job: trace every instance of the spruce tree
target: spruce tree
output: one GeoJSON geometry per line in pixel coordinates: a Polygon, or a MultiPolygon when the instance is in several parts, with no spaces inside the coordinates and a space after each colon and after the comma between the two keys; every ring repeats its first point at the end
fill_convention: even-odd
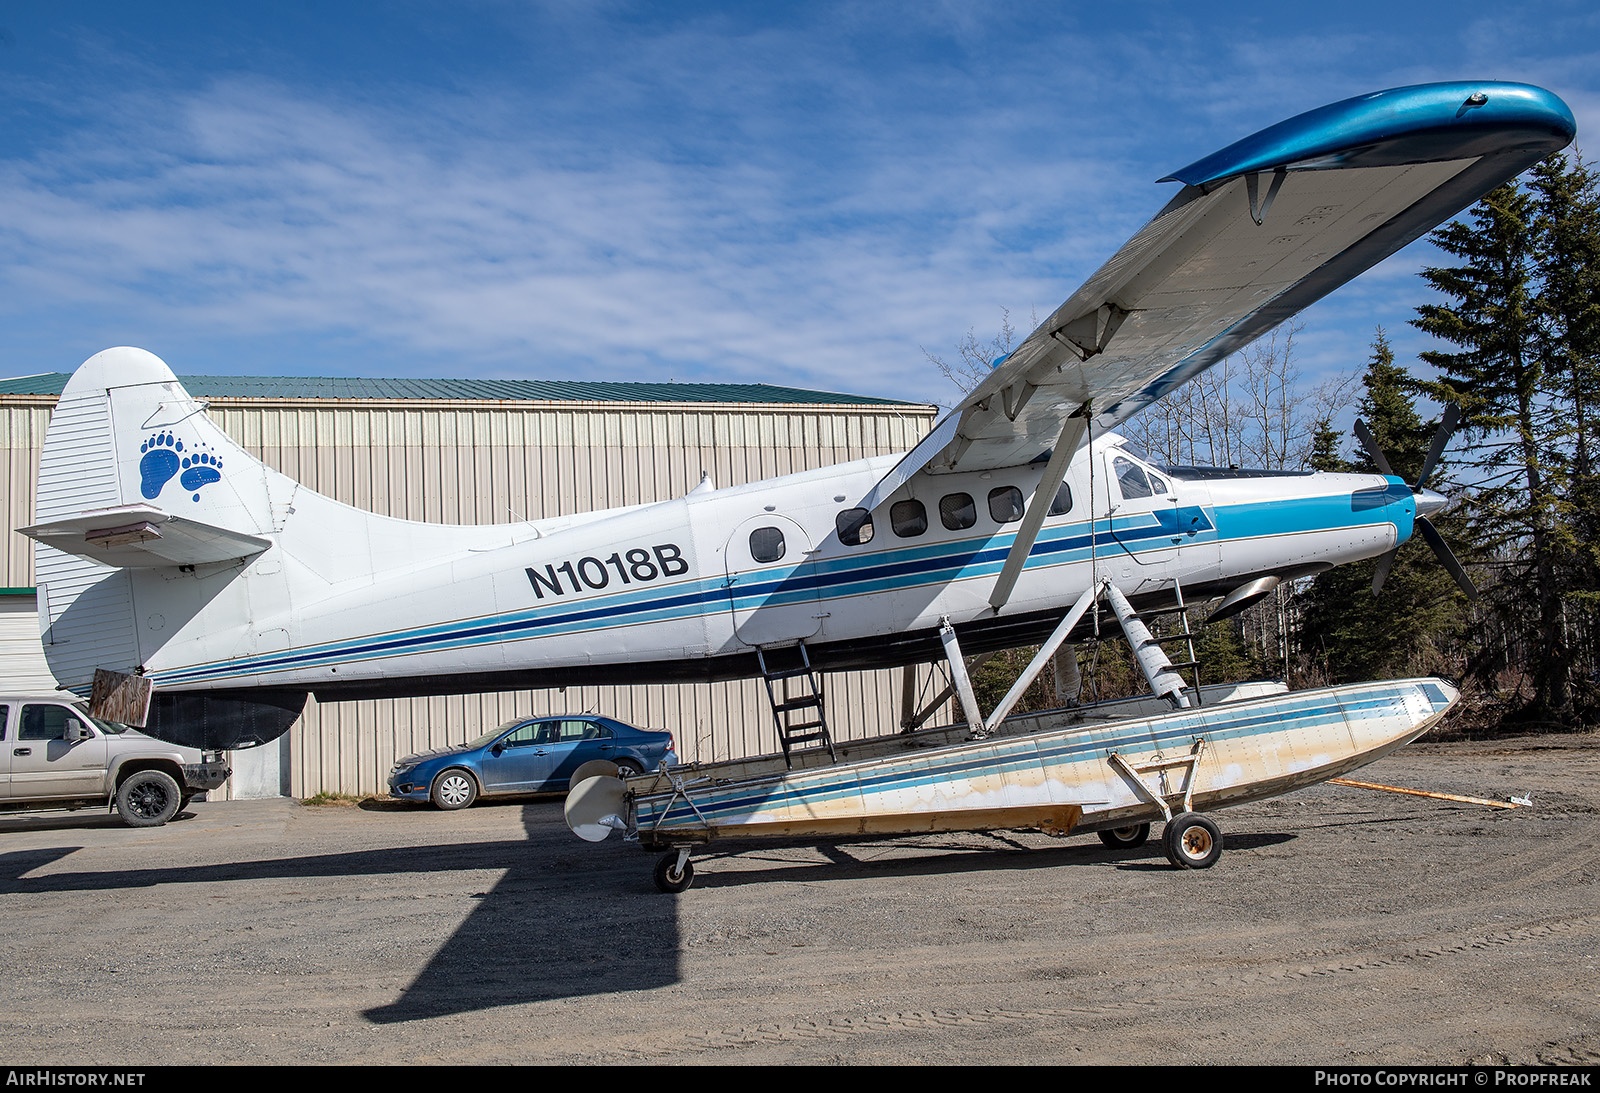
{"type": "Polygon", "coordinates": [[[1551,157],[1532,170],[1529,185],[1535,199],[1537,232],[1536,260],[1542,276],[1539,310],[1544,320],[1543,356],[1550,407],[1545,456],[1562,481],[1551,490],[1557,499],[1552,533],[1556,577],[1564,600],[1563,635],[1572,652],[1575,714],[1592,722],[1600,706],[1600,576],[1600,431],[1600,179],[1593,164],[1565,154],[1551,157]]]}
{"type": "Polygon", "coordinates": [[[1532,195],[1515,181],[1493,190],[1474,206],[1467,221],[1456,221],[1432,233],[1433,243],[1462,262],[1457,266],[1425,269],[1423,278],[1449,302],[1420,307],[1412,325],[1458,348],[1424,352],[1421,358],[1437,370],[1437,379],[1419,384],[1432,398],[1456,404],[1463,413],[1462,462],[1471,469],[1474,482],[1471,531],[1476,547],[1500,558],[1499,578],[1488,599],[1499,634],[1490,634],[1490,647],[1516,651],[1516,667],[1532,685],[1526,713],[1540,720],[1560,720],[1570,715],[1571,654],[1563,636],[1561,591],[1556,570],[1559,474],[1553,474],[1543,305],[1541,301],[1539,211],[1532,195]]]}
{"type": "MultiPolygon", "coordinates": [[[[1455,651],[1465,603],[1452,581],[1425,547],[1406,545],[1398,553],[1378,597],[1370,591],[1377,559],[1340,566],[1317,575],[1300,594],[1300,648],[1333,683],[1428,672],[1454,674],[1448,657],[1455,651]]],[[[1374,336],[1358,412],[1394,471],[1409,482],[1420,472],[1433,429],[1422,424],[1409,392],[1415,382],[1397,362],[1382,328],[1374,336]]],[[[1363,450],[1352,463],[1338,457],[1331,429],[1324,426],[1316,469],[1376,474],[1378,470],[1363,450]]]]}

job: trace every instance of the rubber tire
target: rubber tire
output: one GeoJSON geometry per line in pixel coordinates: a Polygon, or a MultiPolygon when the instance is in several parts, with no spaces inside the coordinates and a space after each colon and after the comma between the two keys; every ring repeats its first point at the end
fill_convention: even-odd
{"type": "Polygon", "coordinates": [[[694,871],[692,861],[686,860],[680,873],[677,869],[678,851],[670,851],[659,858],[654,869],[654,882],[660,891],[670,894],[681,893],[692,884],[694,871]]]}
{"type": "Polygon", "coordinates": [[[178,812],[182,796],[180,787],[170,775],[158,770],[142,770],[128,776],[118,788],[116,796],[117,813],[126,825],[133,827],[151,827],[163,825],[178,812]]]}
{"type": "Polygon", "coordinates": [[[630,759],[621,759],[614,762],[618,769],[617,777],[624,780],[640,776],[645,773],[642,768],[637,762],[630,759]]]}
{"type": "Polygon", "coordinates": [[[1166,857],[1176,867],[1186,869],[1205,869],[1213,865],[1220,857],[1223,847],[1222,835],[1217,825],[1207,817],[1192,811],[1175,816],[1167,822],[1162,837],[1166,857]]]}
{"type": "Polygon", "coordinates": [[[478,794],[478,785],[470,773],[460,768],[450,768],[439,775],[435,780],[430,790],[430,800],[439,810],[450,811],[464,809],[473,804],[478,794]],[[446,796],[444,788],[448,780],[453,786],[464,782],[464,787],[450,790],[450,796],[446,796]]]}
{"type": "Polygon", "coordinates": [[[1144,845],[1148,840],[1150,832],[1150,823],[1142,823],[1121,828],[1101,830],[1097,834],[1101,842],[1111,849],[1133,849],[1144,845]]]}

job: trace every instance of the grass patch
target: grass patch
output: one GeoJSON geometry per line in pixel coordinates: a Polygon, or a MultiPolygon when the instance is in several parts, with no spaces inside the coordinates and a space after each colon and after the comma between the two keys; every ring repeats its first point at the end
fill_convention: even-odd
{"type": "Polygon", "coordinates": [[[324,791],[310,797],[303,799],[302,803],[307,806],[318,807],[330,806],[335,807],[354,807],[360,805],[365,798],[361,796],[337,792],[324,791]]]}

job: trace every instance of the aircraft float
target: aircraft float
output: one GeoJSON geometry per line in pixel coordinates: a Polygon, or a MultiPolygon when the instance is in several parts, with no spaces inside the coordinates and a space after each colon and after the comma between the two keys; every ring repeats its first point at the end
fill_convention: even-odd
{"type": "Polygon", "coordinates": [[[782,758],[742,773],[681,767],[628,784],[606,773],[580,780],[569,798],[569,823],[590,840],[619,829],[658,851],[657,884],[674,891],[690,882],[690,850],[715,838],[1029,827],[1100,832],[1109,843],[1136,846],[1159,817],[1169,859],[1194,868],[1214,862],[1222,837],[1204,811],[1322,781],[1384,755],[1432,726],[1458,697],[1450,683],[1430,678],[1220,700],[1187,683],[1140,618],[1220,596],[1219,616],[1256,600],[1279,582],[1393,551],[1419,528],[1465,582],[1426,519],[1445,499],[1422,487],[1449,430],[1443,430],[1415,487],[1394,476],[1158,467],[1114,432],[1120,423],[1573,140],[1574,116],[1554,94],[1525,84],[1449,82],[1393,89],[1338,102],[1275,125],[1171,174],[1179,192],[911,451],[718,490],[708,481],[678,499],[529,522],[469,527],[388,519],[317,495],[253,458],[218,428],[157,356],[125,346],[94,355],[66,384],[48,429],[37,492],[37,576],[44,652],[61,686],[94,695],[97,708],[173,742],[214,749],[264,744],[294,723],[309,693],[324,701],[602,683],[767,678],[782,758]],[[931,750],[918,732],[837,748],[825,730],[818,673],[945,660],[965,719],[965,741],[931,750]],[[1054,650],[1096,625],[1102,606],[1119,621],[1163,709],[1106,723],[1071,713],[1020,732],[1005,714],[1054,650]],[[1044,642],[1044,649],[1000,708],[983,717],[967,680],[965,655],[1044,642]]]}

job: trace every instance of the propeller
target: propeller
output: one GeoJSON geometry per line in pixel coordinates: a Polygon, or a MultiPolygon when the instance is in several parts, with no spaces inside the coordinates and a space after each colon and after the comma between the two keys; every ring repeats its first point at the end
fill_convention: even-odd
{"type": "MultiPolygon", "coordinates": [[[[1438,531],[1428,518],[1429,514],[1442,510],[1449,503],[1443,496],[1425,488],[1424,484],[1432,474],[1449,440],[1459,423],[1460,411],[1453,403],[1446,408],[1416,481],[1411,487],[1416,500],[1415,525],[1448,571],[1470,600],[1477,601],[1479,597],[1477,589],[1438,531]]],[[[1397,477],[1364,423],[1358,419],[1353,427],[1356,435],[1380,472],[1386,476],[1397,477]]],[[[1398,545],[1379,558],[1372,583],[1373,595],[1378,595],[1386,579],[1398,550],[1398,545]]]]}

